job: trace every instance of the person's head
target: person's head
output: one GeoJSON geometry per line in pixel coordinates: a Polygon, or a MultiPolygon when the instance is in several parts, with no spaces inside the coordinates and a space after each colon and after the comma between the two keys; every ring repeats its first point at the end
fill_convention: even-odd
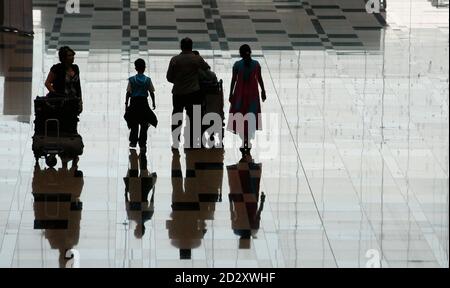
{"type": "Polygon", "coordinates": [[[145,233],[145,225],[143,224],[139,224],[139,222],[136,226],[135,230],[134,231],[134,235],[136,239],[141,239],[145,233]]]}
{"type": "Polygon", "coordinates": [[[187,52],[192,51],[193,47],[193,40],[187,37],[185,38],[183,38],[180,43],[180,47],[183,52],[187,52]]]}
{"type": "Polygon", "coordinates": [[[73,64],[74,60],[75,52],[74,50],[67,46],[64,46],[59,49],[58,54],[60,62],[64,64],[73,64]]]}
{"type": "Polygon", "coordinates": [[[240,56],[244,59],[250,59],[252,51],[251,50],[250,46],[247,44],[243,44],[245,45],[240,46],[239,50],[240,56]]]}
{"type": "Polygon", "coordinates": [[[144,72],[146,68],[146,64],[144,60],[140,58],[138,59],[134,62],[136,71],[139,73],[144,73],[144,72]]]}

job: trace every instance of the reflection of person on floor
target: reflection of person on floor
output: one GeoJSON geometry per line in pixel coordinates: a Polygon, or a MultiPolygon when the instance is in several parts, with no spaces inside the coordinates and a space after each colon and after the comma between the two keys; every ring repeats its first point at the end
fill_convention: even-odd
{"type": "Polygon", "coordinates": [[[167,227],[171,244],[180,250],[180,259],[191,259],[191,250],[199,247],[206,232],[206,224],[205,220],[214,220],[215,203],[221,201],[221,197],[223,174],[223,149],[195,149],[193,150],[186,150],[186,170],[185,177],[183,178],[180,161],[180,153],[176,150],[173,151],[172,165],[172,208],[171,219],[167,221],[167,227]]]}
{"type": "Polygon", "coordinates": [[[70,170],[67,164],[69,158],[63,158],[63,167],[57,170],[53,168],[47,168],[41,169],[39,163],[36,163],[34,171],[32,186],[34,201],[33,207],[35,216],[34,229],[45,229],[45,236],[48,240],[51,248],[59,250],[59,265],[62,269],[67,264],[66,252],[78,244],[82,205],[80,198],[84,183],[82,171],[78,170],[78,158],[73,160],[70,170]]]}
{"type": "Polygon", "coordinates": [[[229,100],[231,105],[229,110],[230,116],[235,116],[229,118],[228,129],[234,133],[239,135],[243,141],[241,149],[243,156],[250,154],[251,145],[250,140],[254,138],[256,130],[261,130],[261,110],[260,97],[258,87],[258,83],[261,88],[261,98],[263,102],[267,99],[263,81],[261,74],[261,67],[259,63],[251,58],[251,49],[247,44],[243,44],[239,50],[242,60],[236,62],[233,67],[233,74],[231,83],[229,100]],[[250,117],[248,121],[239,120],[235,121],[233,118],[239,119],[238,115],[250,117]]]}
{"type": "Polygon", "coordinates": [[[157,173],[150,173],[147,169],[147,161],[146,154],[143,150],[138,157],[136,149],[130,149],[129,162],[129,167],[126,178],[124,176],[125,190],[125,200],[128,220],[133,220],[136,224],[134,234],[137,239],[140,239],[145,233],[145,222],[151,219],[154,213],[154,189],[157,178],[157,173]],[[150,201],[148,199],[149,194],[153,190],[150,201]]]}
{"type": "Polygon", "coordinates": [[[230,190],[229,198],[230,204],[230,210],[233,232],[240,237],[239,242],[239,248],[244,249],[248,249],[250,246],[250,241],[251,237],[255,237],[260,227],[261,213],[263,209],[265,198],[264,192],[261,193],[261,201],[258,208],[259,197],[260,181],[262,168],[262,164],[255,164],[251,158],[247,158],[234,165],[227,166],[230,190]]]}

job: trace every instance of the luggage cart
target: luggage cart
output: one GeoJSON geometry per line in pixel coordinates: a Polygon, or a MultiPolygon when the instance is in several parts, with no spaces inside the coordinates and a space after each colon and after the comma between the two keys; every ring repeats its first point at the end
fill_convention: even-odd
{"type": "Polygon", "coordinates": [[[42,157],[44,157],[46,164],[50,167],[54,167],[57,163],[56,155],[61,153],[65,150],[60,143],[60,139],[59,128],[60,127],[58,119],[46,119],[45,122],[45,131],[44,135],[33,135],[33,143],[32,147],[34,155],[36,162],[42,157]],[[57,135],[53,137],[48,136],[48,122],[55,122],[57,127],[57,135]]]}
{"type": "Polygon", "coordinates": [[[53,167],[57,164],[57,160],[56,156],[67,158],[74,159],[83,154],[84,145],[81,136],[77,133],[78,111],[78,99],[57,98],[37,97],[34,102],[35,106],[35,132],[32,138],[33,141],[32,146],[33,154],[37,163],[40,158],[45,158],[45,162],[49,167],[53,167]]]}
{"type": "MultiPolygon", "coordinates": [[[[223,141],[225,126],[224,103],[223,85],[223,81],[221,78],[219,81],[211,82],[201,82],[200,84],[202,92],[204,96],[204,100],[203,107],[205,115],[209,113],[217,113],[220,117],[222,121],[222,136],[219,140],[222,146],[223,141]]],[[[210,135],[210,140],[214,139],[215,135],[210,135]]]]}

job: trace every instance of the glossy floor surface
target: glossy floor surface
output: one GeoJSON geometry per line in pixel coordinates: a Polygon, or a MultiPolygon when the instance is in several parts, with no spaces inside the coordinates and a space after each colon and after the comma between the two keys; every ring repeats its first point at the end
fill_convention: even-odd
{"type": "Polygon", "coordinates": [[[390,0],[386,11],[376,15],[367,14],[361,1],[227,1],[223,0],[157,1],[82,1],[80,14],[64,13],[65,1],[34,0],[35,38],[0,32],[0,267],[158,267],[449,267],[449,92],[448,7],[436,7],[436,1],[418,0],[390,0]],[[171,85],[164,79],[170,57],[178,53],[178,41],[185,36],[192,37],[198,50],[223,82],[228,96],[232,65],[238,58],[237,48],[244,42],[253,46],[253,57],[261,63],[268,99],[263,105],[263,131],[258,134],[250,157],[241,161],[237,137],[227,131],[224,149],[170,151],[171,85]],[[55,169],[50,169],[41,158],[36,165],[33,153],[34,115],[33,98],[46,93],[43,83],[51,66],[57,62],[56,47],[69,44],[77,51],[75,63],[80,66],[84,105],[78,126],[84,147],[79,159],[59,158],[55,169]],[[128,148],[128,130],[123,117],[127,78],[134,73],[133,60],[144,58],[156,89],[158,128],[150,128],[148,150],[144,153],[128,148]],[[64,258],[70,248],[77,261],[64,258]]]}

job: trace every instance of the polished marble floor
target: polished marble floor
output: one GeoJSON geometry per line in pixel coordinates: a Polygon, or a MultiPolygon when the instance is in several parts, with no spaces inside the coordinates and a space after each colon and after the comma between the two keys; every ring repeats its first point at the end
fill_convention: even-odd
{"type": "Polygon", "coordinates": [[[31,38],[9,33],[0,34],[0,267],[66,267],[76,265],[64,255],[68,249],[74,249],[79,267],[449,267],[449,90],[448,7],[438,7],[433,0],[391,0],[382,15],[367,14],[361,1],[318,0],[302,1],[234,1],[216,0],[162,1],[83,1],[79,15],[64,14],[65,1],[36,0],[34,4],[35,36],[31,38]],[[240,44],[247,41],[254,49],[254,56],[261,64],[268,97],[262,108],[264,130],[257,135],[252,159],[240,160],[236,137],[227,131],[224,149],[170,151],[171,87],[165,78],[168,61],[177,52],[179,38],[190,35],[205,59],[224,82],[227,96],[232,67],[240,44]],[[59,160],[55,169],[49,169],[41,158],[36,165],[32,150],[34,129],[33,98],[46,93],[43,83],[51,65],[57,62],[56,48],[66,43],[76,48],[76,63],[80,66],[84,104],[78,127],[85,148],[77,161],[59,160]],[[149,148],[146,154],[128,149],[128,130],[123,117],[123,105],[128,76],[134,71],[132,63],[138,57],[144,58],[156,89],[158,128],[149,129],[149,148]]]}

